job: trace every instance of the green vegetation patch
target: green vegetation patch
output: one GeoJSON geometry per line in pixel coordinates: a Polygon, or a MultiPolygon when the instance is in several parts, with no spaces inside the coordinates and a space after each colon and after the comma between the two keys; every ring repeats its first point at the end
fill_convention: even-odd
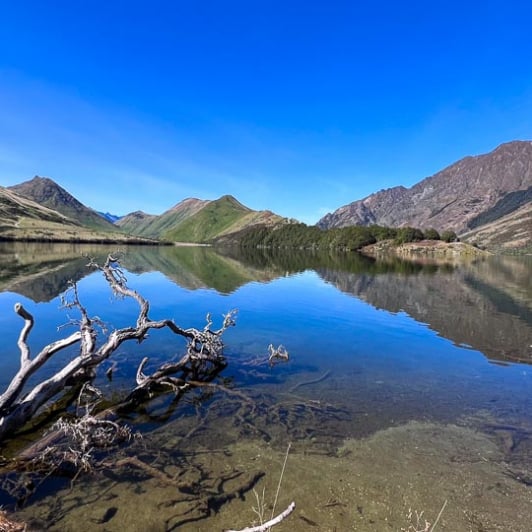
{"type": "Polygon", "coordinates": [[[264,226],[245,229],[233,237],[233,242],[245,247],[287,248],[302,249],[325,249],[358,250],[365,246],[384,240],[394,239],[399,243],[409,242],[424,239],[424,234],[420,229],[406,228],[396,229],[374,225],[370,226],[353,226],[323,230],[316,226],[310,226],[300,223],[291,223],[268,227],[264,226]]]}
{"type": "Polygon", "coordinates": [[[231,196],[223,196],[222,198],[211,202],[194,215],[185,220],[174,229],[163,234],[161,238],[181,242],[190,242],[203,243],[211,241],[251,211],[231,196]]]}

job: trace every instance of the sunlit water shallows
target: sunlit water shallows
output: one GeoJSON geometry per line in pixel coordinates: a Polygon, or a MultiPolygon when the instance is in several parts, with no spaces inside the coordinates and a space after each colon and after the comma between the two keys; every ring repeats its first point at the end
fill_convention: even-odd
{"type": "MultiPolygon", "coordinates": [[[[377,262],[354,255],[295,254],[166,247],[127,249],[122,260],[130,285],[151,301],[151,318],[171,317],[181,326],[203,327],[207,311],[220,323],[224,312],[238,308],[237,326],[225,334],[227,367],[213,382],[222,386],[191,389],[178,402],[171,391],[156,397],[123,420],[139,435],[106,455],[94,451],[94,470],[76,477],[3,474],[0,504],[36,530],[208,530],[239,529],[268,520],[295,500],[296,510],[274,530],[425,530],[427,520],[439,530],[531,530],[532,517],[532,264],[529,258],[490,258],[473,264],[425,266],[398,261],[377,262]],[[268,366],[268,344],[284,345],[290,353],[290,362],[268,366]],[[284,464],[277,503],[273,508],[284,464]]],[[[0,390],[7,385],[19,367],[17,340],[23,322],[11,309],[19,301],[36,317],[29,344],[34,354],[45,345],[70,333],[74,311],[62,309],[60,297],[70,280],[77,281],[80,299],[91,315],[97,315],[109,330],[136,322],[135,302],[114,298],[101,275],[86,268],[85,252],[101,261],[109,250],[95,247],[3,244],[0,248],[0,390]]],[[[125,344],[100,368],[94,383],[108,400],[121,397],[134,386],[137,367],[144,356],[150,358],[145,372],[182,355],[185,344],[168,332],[154,330],[143,344],[125,344]],[[114,364],[112,382],[104,374],[114,364]]],[[[76,355],[75,349],[56,354],[28,383],[29,387],[76,355]]],[[[45,425],[36,432],[24,433],[1,451],[6,456],[47,429],[45,425]]]]}

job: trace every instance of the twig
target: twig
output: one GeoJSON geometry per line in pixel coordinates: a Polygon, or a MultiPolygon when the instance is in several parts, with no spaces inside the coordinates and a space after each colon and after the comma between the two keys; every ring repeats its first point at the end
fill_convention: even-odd
{"type": "Polygon", "coordinates": [[[291,442],[289,442],[287,448],[283,465],[281,473],[278,484],[274,502],[273,504],[271,518],[273,518],[277,501],[281,486],[288,457],[291,445],[291,442]]]}
{"type": "Polygon", "coordinates": [[[434,531],[436,526],[440,519],[447,504],[448,501],[447,498],[444,502],[436,519],[430,530],[430,532],[432,532],[434,531]]]}
{"type": "Polygon", "coordinates": [[[281,522],[292,513],[295,508],[295,502],[292,502],[283,512],[276,517],[260,525],[253,527],[249,527],[239,530],[227,530],[224,532],[265,532],[274,526],[281,522]]]}

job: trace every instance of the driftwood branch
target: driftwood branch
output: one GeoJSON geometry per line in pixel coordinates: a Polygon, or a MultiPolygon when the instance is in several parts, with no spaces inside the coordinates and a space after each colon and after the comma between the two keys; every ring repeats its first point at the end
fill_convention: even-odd
{"type": "Polygon", "coordinates": [[[201,380],[225,365],[222,336],[227,329],[235,324],[236,310],[225,315],[220,329],[212,329],[212,318],[207,314],[207,323],[203,329],[179,327],[172,319],[153,320],[149,318],[150,303],[139,293],[128,286],[126,277],[117,258],[110,254],[102,266],[90,260],[89,266],[102,272],[113,293],[118,296],[135,300],[139,306],[135,325],[113,330],[97,343],[97,327],[100,323],[97,318],[91,318],[80,300],[76,284],[72,282],[69,299],[63,298],[63,307],[77,310],[81,316],[77,322],[78,330],[69,336],[46,346],[32,359],[27,341],[34,323],[33,316],[19,302],[15,306],[15,311],[24,321],[18,342],[20,353],[20,368],[5,391],[0,396],[0,441],[13,434],[32,418],[40,408],[70,385],[92,377],[97,367],[108,358],[125,342],[132,340],[140,342],[147,337],[149,331],[166,328],[187,341],[186,353],[177,363],[165,364],[148,376],[143,373],[147,360],[142,362],[137,372],[137,386],[132,392],[130,400],[135,400],[147,393],[156,385],[166,385],[179,392],[189,374],[193,379],[201,380]],[[24,389],[27,380],[56,353],[76,344],[79,344],[79,353],[52,376],[41,381],[28,391],[24,389]],[[181,381],[172,376],[179,372],[184,373],[181,381]]]}
{"type": "Polygon", "coordinates": [[[276,362],[281,361],[287,362],[289,359],[289,354],[285,347],[282,344],[275,348],[273,344],[269,344],[268,349],[269,355],[268,360],[269,366],[273,366],[276,362]]]}
{"type": "Polygon", "coordinates": [[[257,526],[249,527],[239,530],[227,530],[224,532],[266,532],[272,527],[280,523],[287,517],[292,513],[296,506],[293,501],[286,509],[277,516],[266,522],[262,524],[257,526]]]}
{"type": "Polygon", "coordinates": [[[16,303],[14,309],[17,314],[26,322],[19,336],[18,342],[17,344],[20,350],[21,354],[21,359],[20,363],[21,367],[26,366],[29,362],[30,356],[30,352],[29,348],[27,344],[27,338],[34,324],[34,320],[32,315],[24,309],[24,308],[20,303],[16,303]]]}

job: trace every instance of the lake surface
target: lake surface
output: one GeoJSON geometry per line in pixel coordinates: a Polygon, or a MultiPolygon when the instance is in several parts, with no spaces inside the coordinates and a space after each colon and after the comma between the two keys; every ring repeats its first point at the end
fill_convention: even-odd
{"type": "MultiPolygon", "coordinates": [[[[121,466],[102,466],[71,481],[63,478],[30,479],[41,487],[26,499],[12,477],[4,478],[0,503],[39,530],[205,530],[242,529],[285,509],[293,499],[297,510],[274,530],[424,530],[425,520],[434,524],[442,510],[436,530],[530,530],[532,511],[532,258],[495,257],[462,265],[422,265],[396,260],[376,262],[353,253],[338,255],[257,251],[218,250],[202,247],[125,248],[122,261],[130,285],[151,301],[151,318],[171,317],[182,327],[203,327],[207,311],[220,323],[225,312],[238,308],[237,326],[225,334],[227,366],[214,382],[226,387],[194,389],[175,402],[173,394],[161,394],[125,421],[142,436],[123,445],[112,455],[122,458],[121,466]],[[291,361],[270,367],[267,358],[269,343],[287,347],[291,361]],[[272,508],[284,463],[285,467],[276,507],[272,508]],[[130,457],[150,466],[142,470],[130,457]]],[[[77,282],[81,301],[92,316],[97,314],[109,329],[135,323],[137,309],[132,302],[114,298],[100,273],[89,270],[84,253],[102,262],[110,249],[77,245],[0,244],[0,391],[18,370],[19,356],[16,344],[22,321],[11,308],[20,301],[37,319],[29,341],[33,351],[74,331],[60,326],[77,317],[62,309],[60,297],[70,279],[77,282]]],[[[166,331],[154,331],[143,344],[124,344],[99,370],[95,383],[106,397],[119,397],[134,386],[136,369],[143,357],[149,357],[147,371],[182,355],[185,344],[166,331]],[[112,382],[104,373],[116,361],[112,382]]],[[[76,350],[54,356],[36,379],[57,370],[76,350]]],[[[32,438],[25,434],[14,446],[32,438]]]]}

